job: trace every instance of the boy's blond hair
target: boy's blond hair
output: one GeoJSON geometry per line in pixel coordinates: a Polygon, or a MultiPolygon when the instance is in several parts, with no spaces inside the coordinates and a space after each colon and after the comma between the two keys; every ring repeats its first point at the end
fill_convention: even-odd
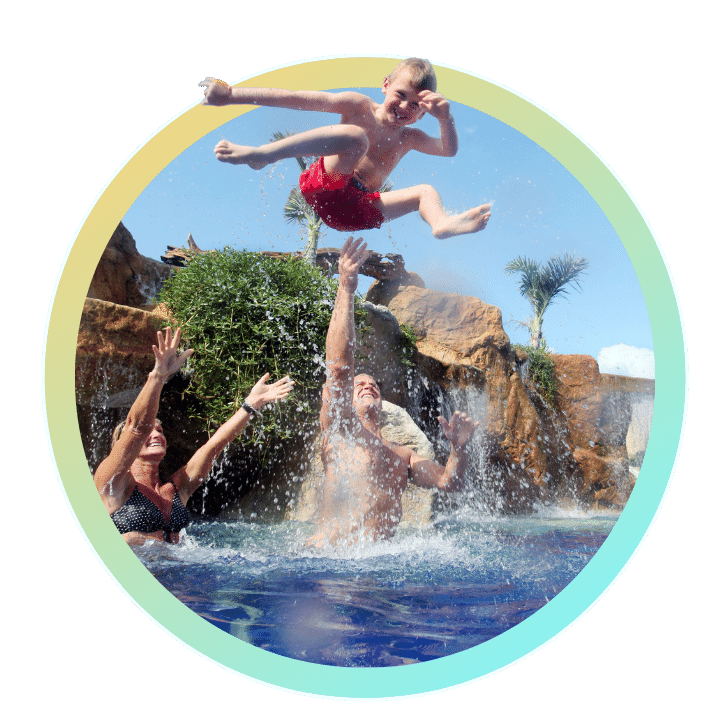
{"type": "Polygon", "coordinates": [[[400,71],[404,69],[408,71],[410,80],[413,87],[419,91],[428,90],[435,93],[437,86],[437,79],[432,64],[427,60],[413,57],[400,62],[388,77],[388,81],[392,82],[400,71]]]}

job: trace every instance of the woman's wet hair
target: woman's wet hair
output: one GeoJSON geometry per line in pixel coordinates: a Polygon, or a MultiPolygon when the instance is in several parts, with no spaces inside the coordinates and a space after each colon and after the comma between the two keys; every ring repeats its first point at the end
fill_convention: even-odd
{"type": "Polygon", "coordinates": [[[398,73],[404,69],[408,71],[410,80],[413,87],[418,91],[428,90],[435,93],[437,86],[437,79],[433,67],[429,61],[421,58],[409,58],[399,63],[393,71],[388,77],[389,82],[393,81],[398,73]]]}
{"type": "MultiPolygon", "coordinates": [[[[126,424],[126,419],[118,424],[114,429],[112,435],[111,446],[113,447],[119,439],[126,424]]],[[[155,423],[157,423],[161,426],[161,422],[159,419],[155,419],[155,423]]]]}

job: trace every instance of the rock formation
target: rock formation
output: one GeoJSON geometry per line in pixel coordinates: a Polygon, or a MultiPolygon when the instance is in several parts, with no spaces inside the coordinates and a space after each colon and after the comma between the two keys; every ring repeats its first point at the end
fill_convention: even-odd
{"type": "Polygon", "coordinates": [[[367,298],[390,309],[400,323],[409,325],[417,335],[419,354],[441,364],[443,376],[433,368],[433,380],[445,390],[451,387],[463,389],[472,384],[482,390],[486,411],[482,418],[485,443],[496,507],[503,510],[524,510],[532,508],[536,501],[575,499],[593,506],[622,507],[629,496],[633,483],[628,468],[626,439],[631,417],[631,405],[613,381],[601,377],[596,360],[588,356],[553,356],[558,389],[555,409],[520,375],[528,356],[513,350],[503,329],[500,310],[476,298],[438,292],[393,281],[377,281],[369,290],[367,298]]]}
{"type": "Polygon", "coordinates": [[[107,244],[90,284],[87,297],[115,303],[121,305],[136,307],[151,305],[161,286],[173,270],[164,264],[140,255],[136,247],[136,243],[130,232],[120,223],[107,244]]]}
{"type": "MultiPolygon", "coordinates": [[[[649,417],[634,427],[635,404],[654,395],[654,381],[600,375],[596,361],[588,356],[553,356],[558,389],[554,407],[549,405],[527,378],[527,355],[514,349],[503,329],[500,310],[476,298],[427,290],[419,277],[405,270],[401,257],[375,255],[366,272],[377,278],[367,294],[368,323],[372,330],[363,335],[357,355],[357,370],[372,373],[382,385],[387,433],[399,423],[410,427],[403,440],[418,441],[422,450],[434,450],[440,463],[446,459],[448,447],[436,419],[456,409],[469,411],[482,422],[473,469],[474,492],[481,495],[481,506],[498,511],[526,511],[543,502],[568,501],[594,507],[620,508],[625,504],[635,479],[628,469],[628,430],[636,436],[630,459],[638,467],[649,430],[649,417]],[[418,341],[414,348],[400,325],[410,326],[418,341]]],[[[108,436],[112,425],[122,419],[153,365],[152,342],[166,318],[156,306],[149,312],[143,287],[158,286],[173,269],[140,256],[129,232],[120,224],[98,264],[83,312],[77,344],[76,375],[78,414],[91,470],[110,448],[95,436],[108,436]]],[[[238,446],[232,449],[253,480],[243,483],[238,490],[224,496],[218,486],[210,485],[201,498],[203,508],[212,516],[229,502],[244,514],[275,520],[308,514],[307,491],[321,479],[321,467],[310,439],[291,462],[269,476],[256,474],[257,468],[238,446]]],[[[171,397],[163,398],[165,428],[176,461],[185,461],[206,437],[201,428],[189,426],[181,417],[182,385],[171,397]]],[[[405,507],[407,519],[425,522],[437,505],[428,491],[407,493],[405,507]]],[[[339,257],[336,248],[318,251],[327,268],[339,257]]]]}

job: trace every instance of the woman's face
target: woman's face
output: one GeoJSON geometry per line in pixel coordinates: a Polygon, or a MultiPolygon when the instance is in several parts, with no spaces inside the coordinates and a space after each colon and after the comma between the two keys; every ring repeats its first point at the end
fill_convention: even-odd
{"type": "Polygon", "coordinates": [[[167,445],[161,424],[156,420],[153,430],[145,442],[140,453],[140,458],[157,458],[162,459],[166,453],[166,449],[167,445]]]}

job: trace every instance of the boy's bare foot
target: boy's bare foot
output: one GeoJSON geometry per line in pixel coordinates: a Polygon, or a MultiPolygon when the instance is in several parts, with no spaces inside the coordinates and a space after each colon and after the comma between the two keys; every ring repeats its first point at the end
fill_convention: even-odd
{"type": "Polygon", "coordinates": [[[461,214],[449,216],[438,225],[433,227],[433,235],[438,239],[444,239],[463,234],[475,233],[484,229],[491,215],[490,210],[491,204],[485,204],[469,210],[461,214]]]}
{"type": "Polygon", "coordinates": [[[253,169],[258,170],[266,166],[269,162],[258,154],[256,148],[248,146],[241,146],[230,142],[226,140],[222,140],[215,146],[214,150],[216,157],[219,161],[235,164],[245,164],[253,169]]]}

